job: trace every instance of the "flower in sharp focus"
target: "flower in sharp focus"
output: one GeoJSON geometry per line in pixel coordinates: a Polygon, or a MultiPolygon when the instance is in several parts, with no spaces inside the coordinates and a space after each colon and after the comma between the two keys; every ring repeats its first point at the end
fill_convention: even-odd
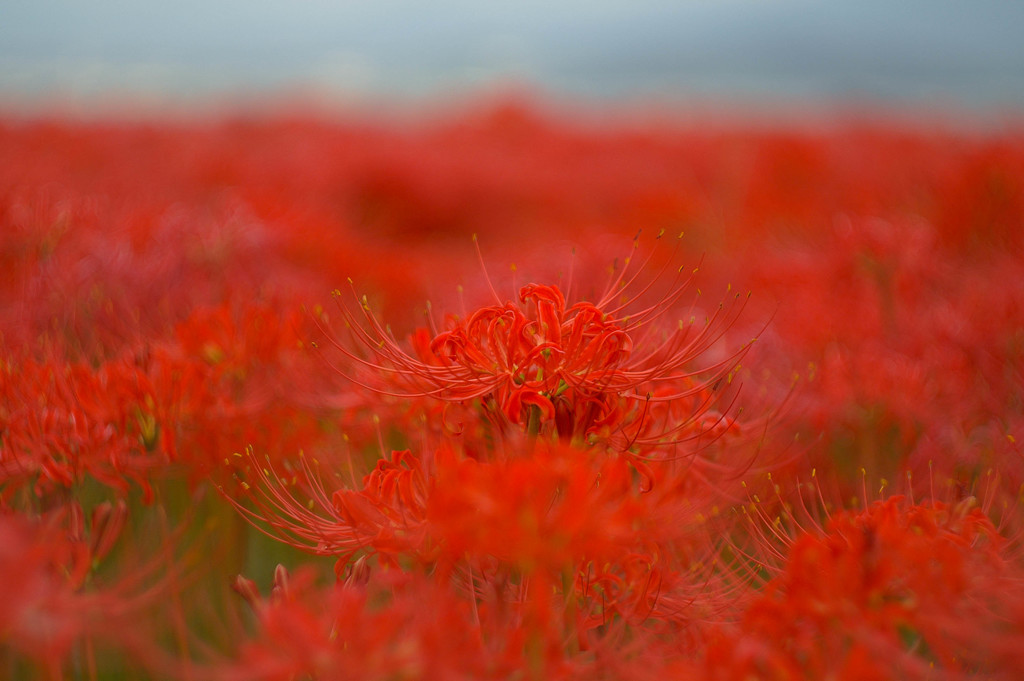
{"type": "MultiPolygon", "coordinates": [[[[743,301],[739,295],[710,314],[697,314],[694,306],[686,319],[665,323],[691,288],[680,267],[667,293],[651,302],[660,274],[647,283],[639,283],[643,267],[632,273],[625,266],[596,300],[570,303],[559,285],[531,283],[520,288],[516,299],[502,301],[491,286],[495,304],[482,306],[461,317],[449,314],[442,328],[417,329],[408,350],[372,312],[364,296],[358,314],[341,305],[346,327],[356,341],[351,345],[331,336],[345,360],[335,368],[354,382],[382,395],[477,404],[483,416],[503,432],[512,426],[534,435],[546,433],[576,444],[604,442],[624,452],[633,447],[640,432],[662,432],[666,441],[688,437],[677,426],[651,430],[649,421],[658,410],[650,406],[688,400],[697,412],[683,421],[699,430],[700,415],[716,406],[716,388],[728,383],[750,343],[733,350],[721,350],[719,344],[742,310],[743,301]]],[[[728,423],[716,416],[712,423],[728,423]]]]}

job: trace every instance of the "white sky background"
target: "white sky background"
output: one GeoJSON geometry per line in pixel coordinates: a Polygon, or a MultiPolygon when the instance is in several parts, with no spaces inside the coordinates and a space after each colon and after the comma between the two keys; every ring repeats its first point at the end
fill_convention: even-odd
{"type": "Polygon", "coordinates": [[[902,101],[937,100],[969,107],[1021,106],[1024,102],[1024,3],[1011,0],[839,0],[815,2],[808,0],[570,0],[562,2],[413,1],[239,0],[0,0],[0,102],[53,97],[89,98],[132,95],[180,98],[305,92],[351,96],[418,97],[477,90],[515,81],[558,96],[609,98],[682,97],[902,101]]]}

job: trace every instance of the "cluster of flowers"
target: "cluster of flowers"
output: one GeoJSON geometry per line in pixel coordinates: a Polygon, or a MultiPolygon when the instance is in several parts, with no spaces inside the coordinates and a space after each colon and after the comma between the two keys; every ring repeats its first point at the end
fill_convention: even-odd
{"type": "Polygon", "coordinates": [[[14,678],[421,679],[1012,679],[1024,676],[1024,557],[1018,489],[1024,478],[1024,145],[1013,135],[982,137],[861,125],[814,133],[574,127],[512,104],[419,128],[290,120],[172,125],[8,121],[0,125],[0,627],[0,675],[14,678]],[[430,296],[447,314],[414,320],[407,310],[430,296]],[[527,261],[505,273],[484,264],[506,250],[527,261]],[[348,276],[355,282],[327,308],[312,303],[348,276]],[[644,226],[625,259],[619,245],[644,226]]]}

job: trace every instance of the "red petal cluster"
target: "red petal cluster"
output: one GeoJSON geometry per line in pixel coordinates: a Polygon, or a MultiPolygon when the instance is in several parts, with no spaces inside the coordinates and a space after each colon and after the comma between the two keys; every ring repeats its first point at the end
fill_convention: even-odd
{"type": "Polygon", "coordinates": [[[1024,596],[1018,579],[1012,576],[1005,541],[989,518],[968,499],[954,506],[944,503],[913,504],[899,496],[876,502],[863,511],[834,513],[823,530],[803,532],[793,538],[780,575],[770,581],[733,628],[725,628],[707,650],[709,678],[734,679],[748,675],[768,679],[838,678],[843,679],[957,678],[966,673],[982,673],[988,678],[1013,678],[1023,670],[1015,645],[1024,596]]]}

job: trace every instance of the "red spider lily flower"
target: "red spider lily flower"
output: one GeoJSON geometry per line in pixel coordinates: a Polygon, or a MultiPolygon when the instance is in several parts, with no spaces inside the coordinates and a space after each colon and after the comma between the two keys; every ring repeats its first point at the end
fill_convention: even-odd
{"type": "Polygon", "coordinates": [[[176,401],[183,403],[175,420],[188,445],[179,444],[180,455],[189,465],[191,479],[198,480],[217,471],[220,463],[243,443],[269,450],[286,451],[314,445],[320,435],[316,421],[325,412],[318,404],[317,395],[323,391],[318,382],[317,358],[305,352],[301,339],[302,323],[305,319],[296,306],[283,304],[280,310],[264,302],[252,301],[240,306],[198,307],[174,329],[174,341],[161,345],[156,351],[162,361],[176,365],[199,365],[205,374],[202,389],[194,396],[187,393],[171,393],[168,406],[174,408],[176,401]]]}
{"type": "Polygon", "coordinates": [[[336,573],[349,580],[356,554],[374,555],[380,564],[408,570],[421,568],[441,578],[453,578],[472,598],[495,608],[520,612],[535,628],[568,628],[580,636],[617,622],[636,626],[652,618],[675,623],[678,632],[723,613],[722,597],[731,586],[717,572],[715,542],[702,518],[712,502],[686,478],[663,479],[653,492],[644,493],[629,458],[542,442],[523,443],[523,452],[506,459],[475,460],[443,447],[426,459],[402,451],[380,460],[359,489],[329,489],[324,482],[334,478],[303,457],[304,470],[295,475],[282,475],[250,456],[245,488],[251,493],[231,502],[263,531],[301,549],[337,557],[336,573]],[[565,611],[553,620],[551,613],[559,608],[565,611]]]}
{"type": "MultiPolygon", "coordinates": [[[[667,330],[660,324],[689,289],[689,279],[678,274],[668,293],[651,304],[640,302],[651,292],[655,281],[639,286],[640,272],[631,273],[624,266],[596,302],[568,303],[557,285],[528,284],[519,290],[517,301],[502,301],[490,287],[497,304],[479,308],[462,318],[449,316],[444,330],[431,333],[420,329],[413,334],[411,351],[405,349],[370,310],[364,298],[359,316],[341,304],[346,325],[363,352],[331,338],[348,363],[337,370],[362,386],[384,395],[433,399],[451,403],[479,402],[483,413],[503,432],[512,424],[532,434],[547,433],[578,445],[609,432],[625,434],[616,441],[623,451],[637,443],[626,428],[632,422],[638,430],[649,416],[646,406],[704,396],[694,404],[699,413],[689,415],[688,424],[701,422],[700,415],[715,403],[713,388],[727,382],[750,344],[706,360],[744,306],[738,294],[732,307],[721,305],[699,325],[695,315],[667,330]]],[[[666,427],[661,443],[686,439],[686,427],[666,427]]]]}
{"type": "Polygon", "coordinates": [[[192,310],[187,318],[174,327],[175,343],[173,347],[187,357],[203,358],[219,375],[242,381],[255,373],[268,374],[269,370],[283,364],[288,370],[299,358],[298,350],[302,347],[301,332],[304,318],[295,307],[287,303],[272,305],[266,302],[250,301],[241,306],[223,304],[216,307],[198,307],[192,310]]]}
{"type": "Polygon", "coordinates": [[[1006,543],[988,518],[967,500],[955,506],[939,502],[914,505],[902,497],[891,497],[860,512],[834,513],[823,529],[799,534],[792,539],[781,573],[753,600],[735,629],[725,628],[706,654],[711,678],[731,679],[752,676],[770,679],[834,678],[853,679],[960,678],[978,673],[985,678],[1016,678],[1020,673],[1019,662],[1006,654],[1011,639],[1018,640],[1023,591],[1006,552],[1006,543]]]}
{"type": "Polygon", "coordinates": [[[299,455],[301,470],[291,475],[279,475],[268,458],[264,463],[256,460],[250,449],[247,467],[240,470],[241,500],[226,494],[229,501],[261,530],[294,546],[323,555],[339,556],[339,573],[351,557],[362,549],[372,549],[386,561],[393,562],[397,556],[427,554],[424,519],[426,499],[430,489],[421,460],[407,451],[393,452],[390,458],[380,460],[372,472],[364,477],[362,490],[328,489],[321,475],[319,461],[299,455]],[[243,500],[250,500],[255,508],[244,505],[243,500]],[[270,529],[264,531],[260,523],[266,524],[270,529]]]}
{"type": "Polygon", "coordinates": [[[645,492],[629,458],[553,444],[537,446],[526,454],[501,461],[453,460],[450,453],[438,452],[435,484],[426,507],[429,531],[444,558],[464,561],[453,568],[478,575],[493,575],[510,590],[504,596],[531,617],[545,617],[552,606],[543,596],[552,593],[565,612],[555,622],[585,640],[590,631],[667,624],[679,638],[692,635],[704,622],[723,615],[730,574],[720,574],[711,526],[702,521],[713,505],[708,494],[695,488],[686,477],[661,477],[653,490],[645,492]]]}
{"type": "Polygon", "coordinates": [[[355,539],[360,545],[373,548],[378,553],[391,556],[414,552],[426,557],[430,554],[425,533],[426,527],[425,506],[433,485],[428,483],[422,462],[407,450],[392,453],[391,458],[380,460],[372,472],[363,479],[363,491],[339,490],[332,495],[333,508],[343,523],[354,530],[355,539]]]}
{"type": "Polygon", "coordinates": [[[153,344],[95,366],[54,356],[45,361],[26,359],[0,365],[0,485],[6,494],[31,483],[37,493],[72,487],[88,475],[123,494],[136,482],[149,499],[153,475],[170,473],[169,465],[183,462],[190,480],[199,481],[242,441],[265,447],[315,442],[317,413],[306,410],[304,391],[296,389],[296,376],[316,376],[303,362],[316,360],[302,355],[298,335],[299,314],[278,313],[267,306],[252,304],[235,313],[226,306],[211,309],[199,308],[175,329],[175,339],[153,344]]]}
{"type": "MultiPolygon", "coordinates": [[[[576,645],[566,645],[563,632],[523,615],[521,609],[496,607],[484,597],[475,602],[448,583],[397,570],[380,571],[361,584],[316,585],[313,571],[304,568],[292,574],[278,565],[270,597],[262,596],[252,581],[239,576],[234,587],[252,607],[256,615],[255,630],[245,637],[230,658],[212,661],[206,674],[217,681],[317,679],[324,681],[353,678],[372,679],[584,679],[631,680],[675,678],[674,672],[690,671],[694,668],[683,656],[689,654],[674,636],[658,636],[640,630],[627,634],[609,621],[601,634],[592,631],[576,645]]],[[[547,615],[556,620],[563,615],[557,606],[547,615]]]]}
{"type": "MultiPolygon", "coordinates": [[[[161,374],[151,375],[144,366],[129,360],[108,362],[96,369],[80,363],[25,360],[16,366],[9,364],[0,368],[0,482],[6,495],[30,482],[39,495],[54,489],[72,487],[87,475],[122,493],[127,493],[130,482],[138,482],[148,497],[151,493],[149,477],[174,457],[176,449],[172,421],[161,414],[157,389],[161,374]]],[[[178,372],[174,383],[188,382],[188,375],[178,372]]]]}
{"type": "Polygon", "coordinates": [[[486,648],[470,605],[451,591],[431,581],[394,572],[360,587],[339,584],[318,589],[309,570],[301,570],[291,576],[281,565],[276,571],[272,597],[262,598],[249,580],[239,578],[240,591],[253,606],[257,617],[255,635],[244,640],[233,659],[214,664],[211,677],[223,681],[285,681],[308,677],[326,681],[355,678],[366,679],[407,678],[438,679],[500,679],[516,672],[504,650],[486,648]]]}
{"type": "Polygon", "coordinates": [[[604,562],[619,554],[625,545],[639,541],[638,526],[646,517],[633,472],[625,459],[612,456],[595,461],[580,450],[559,446],[538,445],[530,455],[503,461],[479,462],[443,448],[434,453],[430,465],[408,451],[394,452],[363,479],[362,489],[326,490],[324,480],[304,456],[301,484],[298,476],[284,477],[251,457],[248,469],[254,486],[244,482],[255,508],[249,509],[240,500],[233,503],[249,518],[263,522],[292,544],[326,555],[340,555],[344,561],[363,548],[389,559],[406,554],[427,562],[473,556],[496,558],[526,571],[559,569],[579,558],[604,562]],[[309,503],[299,500],[305,492],[309,503]]]}
{"type": "Polygon", "coordinates": [[[771,291],[786,301],[771,329],[783,354],[806,357],[814,368],[815,384],[802,391],[790,413],[824,436],[828,446],[818,450],[836,461],[818,459],[811,465],[834,465],[854,490],[862,467],[873,477],[892,477],[906,467],[920,472],[928,465],[955,475],[991,467],[1020,479],[1020,457],[1005,451],[1024,402],[1023,351],[1018,332],[1024,320],[1024,261],[1014,252],[991,251],[977,258],[944,249],[935,225],[922,219],[840,216],[819,244],[778,247],[768,256],[762,248],[752,249],[741,266],[752,275],[755,289],[771,291]]]}
{"type": "Polygon", "coordinates": [[[0,514],[0,645],[13,654],[32,661],[54,679],[65,678],[60,671],[75,650],[85,651],[94,666],[92,644],[98,642],[140,656],[140,661],[148,663],[154,647],[140,635],[140,616],[153,608],[158,597],[166,594],[166,582],[145,583],[153,574],[153,566],[135,571],[109,583],[96,579],[96,569],[116,541],[127,515],[126,505],[105,503],[94,508],[87,528],[80,507],[71,505],[35,519],[9,514],[0,514]]]}

